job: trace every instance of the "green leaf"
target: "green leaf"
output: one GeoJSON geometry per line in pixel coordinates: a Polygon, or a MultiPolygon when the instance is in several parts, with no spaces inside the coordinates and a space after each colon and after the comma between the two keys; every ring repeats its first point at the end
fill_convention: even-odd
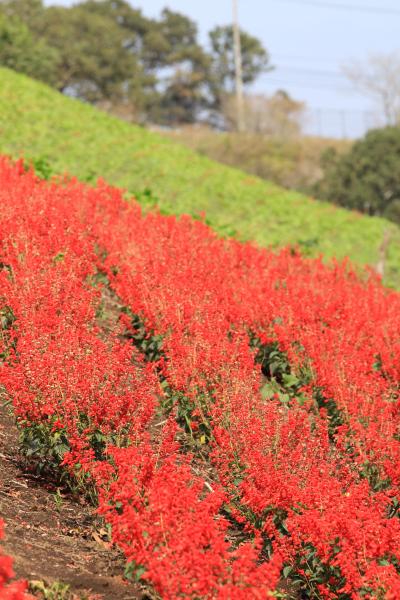
{"type": "Polygon", "coordinates": [[[287,394],[283,393],[279,393],[279,399],[282,404],[288,404],[290,401],[290,396],[287,394]]]}
{"type": "Polygon", "coordinates": [[[299,384],[299,380],[295,375],[291,374],[283,374],[283,380],[285,387],[293,387],[298,385],[299,384]]]}
{"type": "Polygon", "coordinates": [[[274,394],[274,390],[270,383],[268,381],[261,389],[261,396],[264,400],[272,398],[274,394]]]}
{"type": "Polygon", "coordinates": [[[287,565],[283,568],[282,573],[283,577],[286,578],[292,573],[293,569],[294,568],[290,565],[287,565]]]}

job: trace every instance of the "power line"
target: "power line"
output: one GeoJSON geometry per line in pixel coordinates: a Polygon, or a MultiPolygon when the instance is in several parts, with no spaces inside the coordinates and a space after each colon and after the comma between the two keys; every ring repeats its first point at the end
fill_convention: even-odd
{"type": "Polygon", "coordinates": [[[275,69],[277,73],[281,74],[281,71],[289,72],[301,75],[308,75],[320,77],[320,76],[325,77],[337,77],[344,78],[343,74],[339,71],[331,71],[314,69],[288,66],[284,65],[277,65],[275,69]]]}
{"type": "Polygon", "coordinates": [[[274,54],[276,53],[271,52],[271,59],[284,60],[290,60],[312,62],[320,62],[333,63],[337,64],[341,60],[345,60],[344,58],[340,58],[311,56],[301,56],[274,54]]]}
{"type": "Polygon", "coordinates": [[[320,137],[326,137],[356,138],[364,135],[367,130],[379,126],[380,122],[376,113],[372,111],[364,110],[360,110],[356,111],[343,108],[332,109],[309,107],[305,110],[303,124],[304,130],[310,135],[317,135],[320,137]]]}
{"type": "MultiPolygon", "coordinates": [[[[311,70],[303,69],[277,68],[276,70],[260,74],[259,79],[265,80],[282,79],[295,82],[300,81],[302,82],[307,81],[314,84],[320,84],[324,85],[332,83],[333,87],[339,84],[347,84],[347,81],[344,75],[342,76],[338,73],[334,74],[326,72],[320,72],[311,70]]],[[[354,89],[350,84],[347,89],[354,89]]]]}
{"type": "Polygon", "coordinates": [[[339,113],[344,112],[349,115],[367,115],[373,117],[377,115],[376,111],[369,109],[340,108],[313,106],[307,106],[306,110],[310,112],[314,112],[318,111],[328,115],[331,114],[335,114],[339,113]]]}
{"type": "Polygon", "coordinates": [[[320,8],[336,9],[348,11],[380,14],[385,15],[383,14],[400,15],[400,10],[394,8],[386,7],[362,6],[353,5],[338,3],[329,2],[325,2],[321,3],[314,0],[285,0],[283,1],[298,4],[303,4],[314,6],[320,8]]]}
{"type": "Polygon", "coordinates": [[[326,84],[329,82],[320,82],[316,81],[312,82],[288,80],[284,78],[277,78],[267,75],[263,78],[266,83],[269,82],[275,84],[287,86],[292,86],[303,87],[321,90],[350,93],[354,93],[353,89],[349,87],[345,88],[346,87],[332,86],[326,84]]]}
{"type": "Polygon", "coordinates": [[[341,85],[341,91],[354,93],[354,88],[346,85],[346,79],[344,75],[338,71],[328,71],[297,67],[283,66],[277,66],[275,71],[261,74],[260,78],[265,81],[284,83],[288,85],[298,85],[304,87],[311,87],[321,89],[329,89],[339,91],[341,85]]]}

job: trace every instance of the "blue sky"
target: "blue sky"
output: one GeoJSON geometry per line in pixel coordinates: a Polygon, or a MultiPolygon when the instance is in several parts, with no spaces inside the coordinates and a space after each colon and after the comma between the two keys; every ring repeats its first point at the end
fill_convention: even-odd
{"type": "MultiPolygon", "coordinates": [[[[259,92],[272,93],[275,89],[284,88],[295,98],[306,102],[311,111],[309,129],[316,133],[320,130],[326,135],[339,135],[343,132],[350,136],[358,135],[371,120],[371,116],[367,112],[375,109],[373,102],[355,92],[340,71],[342,65],[352,59],[366,60],[370,53],[389,53],[399,49],[400,13],[400,0],[304,0],[238,0],[241,27],[261,39],[271,56],[276,71],[264,75],[257,83],[254,89],[259,92]]],[[[207,43],[207,32],[216,25],[230,23],[232,11],[231,0],[136,0],[131,3],[149,16],[157,16],[165,6],[188,15],[198,23],[201,42],[207,43]]],[[[57,3],[68,3],[63,0],[57,0],[57,3]]]]}

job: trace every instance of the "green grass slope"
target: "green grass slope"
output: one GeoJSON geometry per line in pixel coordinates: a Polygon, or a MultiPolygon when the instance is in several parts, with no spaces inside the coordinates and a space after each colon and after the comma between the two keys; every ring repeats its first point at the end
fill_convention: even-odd
{"type": "Polygon", "coordinates": [[[47,158],[55,172],[67,172],[86,180],[100,176],[110,182],[142,197],[145,189],[150,188],[159,201],[160,207],[168,212],[198,214],[204,211],[214,227],[221,232],[234,233],[241,239],[251,239],[262,245],[280,246],[299,243],[307,253],[339,257],[349,256],[355,263],[375,265],[379,258],[379,249],[387,229],[391,230],[385,280],[388,284],[400,286],[400,229],[384,220],[359,215],[281,188],[235,169],[227,167],[197,154],[178,144],[143,128],[123,122],[76,100],[69,99],[44,85],[8,70],[0,68],[0,152],[16,157],[22,155],[31,159],[47,158]]]}

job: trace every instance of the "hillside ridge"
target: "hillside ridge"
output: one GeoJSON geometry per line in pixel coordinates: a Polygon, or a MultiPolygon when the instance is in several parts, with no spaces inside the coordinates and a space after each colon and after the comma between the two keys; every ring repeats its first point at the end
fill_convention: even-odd
{"type": "Polygon", "coordinates": [[[357,264],[368,264],[375,268],[381,258],[382,241],[389,230],[391,240],[385,266],[385,284],[400,286],[400,229],[386,220],[360,215],[279,187],[273,184],[211,160],[143,127],[124,122],[82,102],[64,96],[44,85],[7,69],[0,68],[0,152],[16,157],[23,156],[27,159],[43,159],[48,161],[55,173],[69,173],[81,180],[94,181],[99,177],[136,195],[141,202],[147,205],[157,204],[164,211],[177,214],[188,213],[194,215],[205,213],[211,225],[221,234],[234,235],[243,240],[252,240],[263,246],[281,247],[295,244],[307,255],[343,258],[348,257],[357,264]]]}

